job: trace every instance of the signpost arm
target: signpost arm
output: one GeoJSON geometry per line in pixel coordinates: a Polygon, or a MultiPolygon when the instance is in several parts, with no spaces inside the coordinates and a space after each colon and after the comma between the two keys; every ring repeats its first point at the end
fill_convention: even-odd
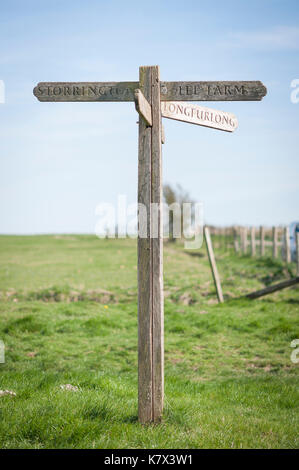
{"type": "Polygon", "coordinates": [[[144,96],[140,89],[136,89],[135,92],[134,96],[135,102],[135,107],[137,112],[142,115],[143,119],[146,121],[147,125],[152,126],[152,113],[151,106],[144,96]]]}

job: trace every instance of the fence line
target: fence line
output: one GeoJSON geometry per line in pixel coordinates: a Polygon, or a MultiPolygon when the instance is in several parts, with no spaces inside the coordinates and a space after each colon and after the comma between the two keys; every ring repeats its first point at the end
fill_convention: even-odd
{"type": "MultiPolygon", "coordinates": [[[[210,233],[213,238],[213,243],[216,249],[219,248],[225,251],[232,250],[237,254],[249,254],[253,257],[260,256],[268,256],[277,259],[281,256],[282,260],[288,264],[292,261],[290,241],[290,236],[289,227],[276,226],[270,227],[261,226],[258,228],[252,225],[251,227],[234,225],[230,227],[221,227],[209,226],[210,233]],[[250,247],[250,253],[248,253],[248,247],[250,247]]],[[[297,274],[299,274],[299,242],[297,233],[296,244],[296,264],[297,274]]]]}

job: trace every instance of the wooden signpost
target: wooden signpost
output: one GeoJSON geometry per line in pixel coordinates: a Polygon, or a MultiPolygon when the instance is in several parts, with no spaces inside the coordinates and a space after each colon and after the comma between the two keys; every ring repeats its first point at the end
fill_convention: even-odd
{"type": "MultiPolygon", "coordinates": [[[[170,119],[171,110],[163,102],[175,102],[176,110],[181,111],[177,102],[188,101],[260,101],[266,94],[266,87],[259,81],[168,82],[160,82],[159,66],[152,66],[139,68],[139,82],[40,82],[32,91],[40,102],[134,102],[139,115],[138,195],[138,202],[147,208],[146,220],[138,213],[138,386],[138,414],[140,423],[160,422],[163,409],[164,379],[163,285],[162,209],[160,203],[162,202],[161,141],[165,141],[161,118],[161,104],[163,108],[163,115],[168,112],[170,119]],[[154,218],[158,221],[157,226],[152,223],[154,218]]],[[[200,114],[203,108],[183,105],[183,113],[189,122],[232,132],[237,126],[237,120],[232,114],[219,111],[205,110],[205,114],[200,114]],[[187,116],[190,111],[191,117],[187,116]]]]}

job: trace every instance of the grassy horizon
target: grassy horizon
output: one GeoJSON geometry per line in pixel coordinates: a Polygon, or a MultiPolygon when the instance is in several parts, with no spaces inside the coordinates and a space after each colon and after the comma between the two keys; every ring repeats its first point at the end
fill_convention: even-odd
{"type": "Polygon", "coordinates": [[[0,390],[13,390],[17,396],[0,396],[0,448],[298,448],[298,365],[291,362],[291,341],[299,337],[299,292],[296,286],[254,301],[239,297],[247,293],[295,275],[295,267],[267,257],[239,256],[215,243],[216,258],[226,303],[218,305],[205,247],[195,252],[185,252],[181,244],[164,243],[165,333],[165,409],[162,424],[142,426],[137,421],[137,263],[136,239],[99,239],[91,235],[0,236],[0,238],[0,338],[5,344],[5,363],[0,365],[0,390]],[[61,390],[63,384],[73,384],[79,391],[61,390]]]}

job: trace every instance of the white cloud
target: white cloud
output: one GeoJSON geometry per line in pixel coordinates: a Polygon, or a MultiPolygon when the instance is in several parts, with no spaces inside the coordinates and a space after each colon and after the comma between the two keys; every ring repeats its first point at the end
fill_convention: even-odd
{"type": "Polygon", "coordinates": [[[229,34],[228,39],[224,44],[224,45],[232,47],[238,47],[255,48],[271,50],[280,49],[299,50],[299,27],[285,26],[279,26],[270,30],[260,31],[236,32],[229,34]]]}

